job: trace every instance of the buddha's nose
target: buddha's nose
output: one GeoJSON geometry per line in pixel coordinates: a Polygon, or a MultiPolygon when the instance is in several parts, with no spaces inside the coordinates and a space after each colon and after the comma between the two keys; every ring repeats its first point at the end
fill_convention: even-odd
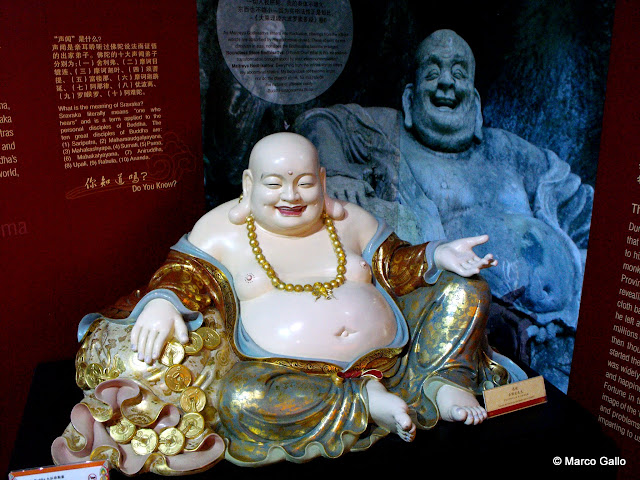
{"type": "Polygon", "coordinates": [[[294,186],[288,186],[283,189],[281,196],[281,199],[285,201],[292,202],[300,198],[299,194],[294,186]]]}
{"type": "Polygon", "coordinates": [[[443,69],[438,80],[438,85],[442,88],[447,88],[453,86],[454,82],[454,79],[451,73],[448,69],[443,69]]]}

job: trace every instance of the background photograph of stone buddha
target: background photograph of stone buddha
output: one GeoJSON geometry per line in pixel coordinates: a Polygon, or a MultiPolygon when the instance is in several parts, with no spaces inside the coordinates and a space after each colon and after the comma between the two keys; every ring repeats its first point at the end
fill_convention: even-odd
{"type": "Polygon", "coordinates": [[[241,171],[246,168],[248,151],[259,137],[277,131],[294,130],[308,137],[319,149],[321,162],[327,169],[330,195],[358,203],[391,224],[399,235],[412,243],[488,233],[492,239],[485,247],[499,258],[499,266],[483,274],[492,288],[493,303],[489,326],[489,342],[501,352],[531,367],[566,392],[579,310],[598,156],[614,1],[555,2],[550,0],[532,1],[461,2],[453,3],[398,1],[351,2],[354,22],[353,46],[346,67],[334,85],[316,99],[299,105],[276,105],[252,96],[238,84],[226,67],[215,38],[215,2],[199,2],[203,125],[207,200],[211,207],[238,195],[241,171]],[[242,115],[234,105],[240,98],[252,105],[242,115]]]}

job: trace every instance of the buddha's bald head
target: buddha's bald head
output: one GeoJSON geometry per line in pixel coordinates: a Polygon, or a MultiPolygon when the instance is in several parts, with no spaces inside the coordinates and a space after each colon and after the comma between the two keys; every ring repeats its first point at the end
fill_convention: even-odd
{"type": "Polygon", "coordinates": [[[263,138],[257,142],[251,152],[249,160],[249,168],[255,175],[273,166],[286,160],[293,161],[317,173],[319,168],[317,149],[309,140],[300,135],[288,132],[279,132],[263,138]]]}
{"type": "Polygon", "coordinates": [[[405,126],[413,132],[423,144],[432,149],[440,151],[458,152],[468,149],[474,138],[481,135],[480,130],[482,124],[479,95],[474,87],[475,71],[475,60],[472,50],[464,39],[451,30],[438,30],[425,39],[419,46],[415,55],[416,70],[414,83],[407,85],[403,97],[403,107],[405,115],[405,126]]]}
{"type": "Polygon", "coordinates": [[[468,64],[471,76],[471,80],[474,81],[475,71],[475,58],[471,49],[467,42],[454,31],[445,29],[436,31],[423,40],[418,47],[414,56],[416,70],[424,63],[428,61],[433,53],[436,52],[440,55],[448,58],[456,56],[468,64]]]}

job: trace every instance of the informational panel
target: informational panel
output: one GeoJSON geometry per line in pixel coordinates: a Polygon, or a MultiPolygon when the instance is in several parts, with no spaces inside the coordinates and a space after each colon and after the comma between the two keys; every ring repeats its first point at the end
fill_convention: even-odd
{"type": "MultiPolygon", "coordinates": [[[[151,0],[117,0],[86,2],[71,0],[0,0],[0,229],[0,286],[2,298],[2,355],[11,378],[11,389],[1,400],[2,445],[11,446],[35,363],[73,356],[77,347],[76,327],[83,314],[96,311],[145,282],[170,248],[203,212],[203,187],[196,9],[195,1],[151,0]]],[[[2,447],[3,466],[12,449],[2,447]]]]}
{"type": "Polygon", "coordinates": [[[614,26],[601,152],[596,185],[596,192],[578,330],[568,394],[579,401],[595,415],[605,431],[611,435],[621,448],[621,456],[627,463],[620,471],[620,478],[636,478],[640,473],[640,206],[640,115],[640,97],[635,93],[640,83],[638,76],[640,69],[640,11],[637,0],[617,2],[614,26]]]}
{"type": "Polygon", "coordinates": [[[353,23],[351,6],[347,0],[325,0],[321,2],[289,2],[285,5],[274,1],[262,6],[251,0],[221,0],[217,6],[217,33],[224,60],[236,79],[255,96],[276,104],[299,104],[315,98],[328,89],[336,80],[344,68],[350,53],[353,35],[353,23]]]}

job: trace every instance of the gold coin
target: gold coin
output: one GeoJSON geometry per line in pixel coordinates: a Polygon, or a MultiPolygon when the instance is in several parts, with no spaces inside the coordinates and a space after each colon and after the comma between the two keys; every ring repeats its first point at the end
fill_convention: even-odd
{"type": "Polygon", "coordinates": [[[158,450],[165,455],[175,455],[181,452],[185,443],[185,435],[181,431],[174,427],[170,427],[160,432],[158,450]]]}
{"type": "Polygon", "coordinates": [[[172,340],[166,344],[165,348],[159,362],[168,367],[170,367],[173,365],[181,363],[185,356],[185,350],[183,346],[179,342],[172,340]]]}
{"type": "Polygon", "coordinates": [[[198,437],[204,430],[205,426],[205,421],[202,415],[196,412],[190,412],[183,415],[178,428],[185,436],[190,439],[198,437]]]}
{"type": "Polygon", "coordinates": [[[189,335],[189,343],[184,346],[185,354],[192,355],[196,354],[202,350],[204,344],[203,339],[197,332],[191,332],[189,335]]]}
{"type": "Polygon", "coordinates": [[[85,381],[88,387],[92,389],[99,385],[101,382],[104,371],[103,367],[99,364],[93,363],[88,365],[85,371],[85,381]]]}
{"type": "Polygon", "coordinates": [[[147,455],[153,453],[156,449],[158,445],[158,437],[157,433],[153,430],[144,428],[145,429],[139,429],[131,441],[131,445],[135,453],[139,455],[147,455]]]}
{"type": "Polygon", "coordinates": [[[219,335],[213,328],[207,327],[201,327],[195,331],[202,337],[205,348],[212,350],[216,348],[220,345],[221,340],[219,335]]]}
{"type": "Polygon", "coordinates": [[[181,396],[180,401],[180,405],[185,412],[200,412],[204,409],[207,400],[206,395],[202,389],[196,386],[190,386],[185,389],[181,396]]]}
{"type": "Polygon", "coordinates": [[[173,392],[182,392],[192,383],[192,376],[190,370],[186,367],[182,365],[172,365],[165,373],[165,383],[173,392]]]}
{"type": "Polygon", "coordinates": [[[115,424],[109,427],[109,432],[112,438],[118,443],[128,443],[135,436],[136,432],[136,426],[125,418],[123,417],[115,424]]]}

